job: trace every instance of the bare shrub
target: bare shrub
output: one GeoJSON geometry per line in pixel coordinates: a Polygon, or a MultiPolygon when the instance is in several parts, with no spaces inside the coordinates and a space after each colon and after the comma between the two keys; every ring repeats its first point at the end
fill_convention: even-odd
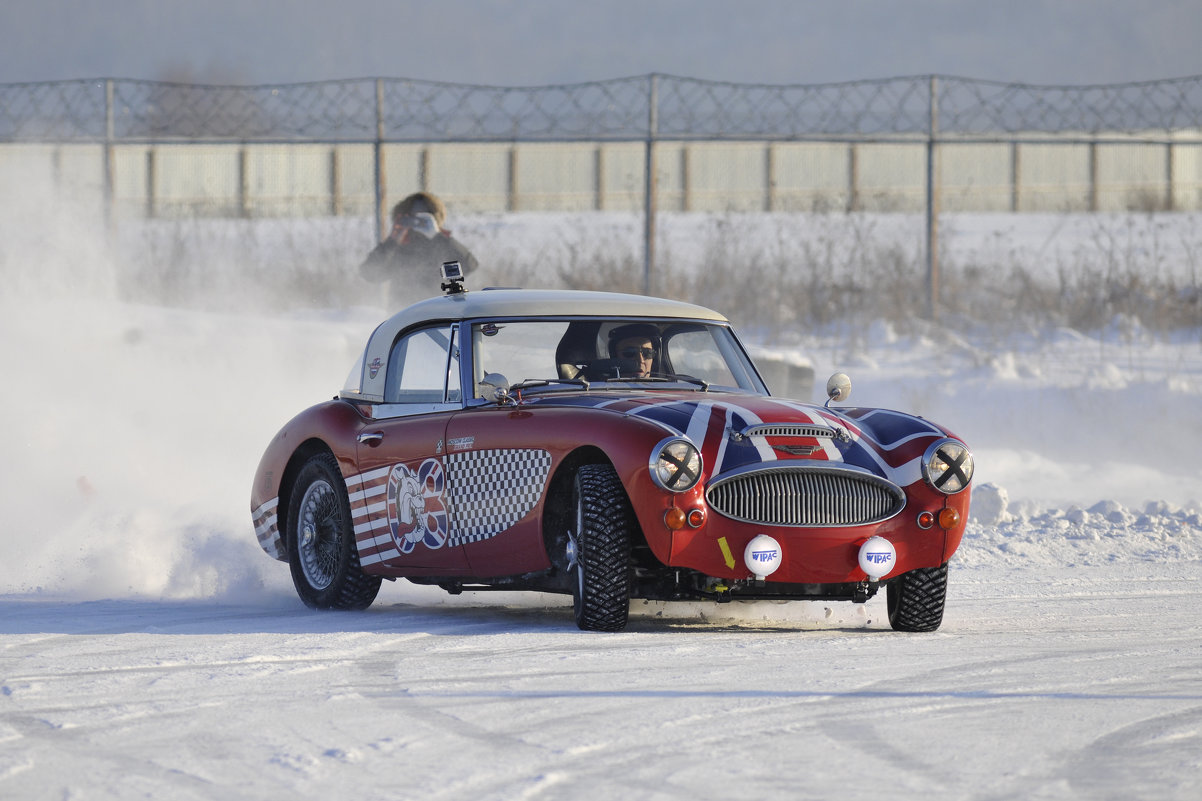
{"type": "MultiPolygon", "coordinates": [[[[794,212],[771,215],[732,212],[715,215],[662,215],[651,293],[717,308],[762,343],[783,342],[815,331],[847,331],[849,337],[879,322],[901,333],[925,330],[928,294],[920,215],[794,212]]],[[[1016,242],[1014,218],[999,216],[997,225],[1010,227],[977,239],[974,249],[943,249],[937,314],[940,324],[993,337],[1068,327],[1087,332],[1112,328],[1117,320],[1137,321],[1141,331],[1159,335],[1202,330],[1202,237],[1183,217],[1170,214],[1047,216],[1052,223],[1044,243],[1016,242]],[[1068,220],[1077,226],[1063,236],[1068,220]]],[[[126,299],[172,305],[227,307],[233,305],[271,310],[381,305],[381,287],[362,281],[357,270],[373,239],[369,221],[321,218],[308,220],[154,220],[128,227],[121,248],[120,290],[126,299]]],[[[642,292],[645,280],[639,215],[599,217],[585,214],[514,220],[498,217],[467,218],[458,230],[481,259],[481,274],[470,284],[642,292]]],[[[956,218],[948,214],[941,227],[945,242],[957,241],[956,218]]]]}
{"type": "Polygon", "coordinates": [[[139,226],[126,226],[126,241],[122,242],[123,264],[118,287],[124,299],[175,306],[255,308],[277,311],[300,307],[340,308],[369,301],[378,289],[359,278],[357,260],[348,257],[348,235],[338,225],[305,225],[305,221],[248,219],[212,221],[188,218],[147,221],[139,226]]]}

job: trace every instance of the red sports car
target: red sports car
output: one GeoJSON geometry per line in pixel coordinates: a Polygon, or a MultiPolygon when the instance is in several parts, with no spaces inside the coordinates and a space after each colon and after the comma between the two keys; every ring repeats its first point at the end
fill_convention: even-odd
{"type": "Polygon", "coordinates": [[[382,579],[402,578],[448,590],[528,590],[572,594],[577,626],[587,630],[622,630],[632,597],[659,600],[835,599],[864,602],[886,586],[889,621],[897,631],[934,631],[943,619],[949,560],[960,544],[968,515],[973,459],[966,445],[943,427],[914,416],[885,409],[832,407],[850,391],[845,375],[831,378],[826,406],[773,397],[724,316],[683,302],[612,293],[499,289],[467,292],[453,279],[446,295],[416,303],[378,326],[337,398],[311,407],[287,423],[267,448],[254,479],[251,506],[257,538],[268,555],[289,563],[298,595],[308,607],[360,609],[374,601],[382,579]]]}

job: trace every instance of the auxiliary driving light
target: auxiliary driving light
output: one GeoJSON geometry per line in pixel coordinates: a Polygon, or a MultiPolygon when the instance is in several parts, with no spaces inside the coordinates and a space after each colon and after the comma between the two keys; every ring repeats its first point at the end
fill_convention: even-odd
{"type": "Polygon", "coordinates": [[[871,579],[878,579],[890,572],[896,564],[896,550],[891,542],[881,536],[873,536],[861,545],[858,555],[859,566],[871,579]]]}
{"type": "Polygon", "coordinates": [[[777,570],[783,560],[783,551],[778,541],[772,537],[765,534],[759,534],[748,543],[744,552],[744,561],[749,570],[754,574],[757,580],[762,580],[777,570]]]}

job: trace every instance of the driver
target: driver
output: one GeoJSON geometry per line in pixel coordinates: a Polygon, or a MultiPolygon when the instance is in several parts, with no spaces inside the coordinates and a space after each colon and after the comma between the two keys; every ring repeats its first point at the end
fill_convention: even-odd
{"type": "Polygon", "coordinates": [[[643,378],[649,377],[655,369],[661,342],[658,330],[655,325],[639,323],[620,326],[611,331],[608,338],[608,347],[611,358],[620,359],[632,365],[630,372],[630,377],[643,378]]]}

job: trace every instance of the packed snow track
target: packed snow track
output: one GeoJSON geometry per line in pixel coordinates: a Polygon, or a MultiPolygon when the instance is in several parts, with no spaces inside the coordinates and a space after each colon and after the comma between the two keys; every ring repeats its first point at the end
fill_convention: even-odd
{"type": "Polygon", "coordinates": [[[0,600],[0,792],[7,798],[104,798],[247,799],[353,797],[451,799],[614,798],[688,799],[736,794],[748,798],[833,798],[856,786],[902,798],[1197,798],[1202,789],[1202,594],[1197,565],[1144,564],[1062,569],[954,570],[944,627],[934,634],[902,635],[889,630],[881,597],[866,604],[637,605],[627,632],[601,635],[576,631],[569,606],[548,595],[546,607],[505,605],[506,595],[427,603],[424,590],[396,588],[365,613],[315,613],[280,595],[266,605],[220,605],[204,602],[0,600]]]}

